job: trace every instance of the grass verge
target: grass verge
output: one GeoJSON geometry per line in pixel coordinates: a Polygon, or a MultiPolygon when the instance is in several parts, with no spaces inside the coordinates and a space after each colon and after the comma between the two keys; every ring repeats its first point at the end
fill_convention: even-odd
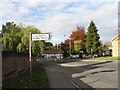
{"type": "Polygon", "coordinates": [[[49,88],[49,84],[46,72],[45,71],[40,65],[37,65],[37,66],[33,68],[32,75],[33,76],[30,76],[29,71],[28,71],[21,75],[18,75],[17,77],[5,80],[2,82],[2,88],[49,88]]]}
{"type": "Polygon", "coordinates": [[[120,57],[116,57],[106,56],[107,57],[103,57],[91,58],[91,60],[120,60],[120,57]]]}
{"type": "Polygon", "coordinates": [[[77,59],[78,58],[74,59],[66,59],[69,60],[120,60],[120,57],[116,57],[108,56],[104,56],[106,57],[101,57],[89,58],[77,59]]]}

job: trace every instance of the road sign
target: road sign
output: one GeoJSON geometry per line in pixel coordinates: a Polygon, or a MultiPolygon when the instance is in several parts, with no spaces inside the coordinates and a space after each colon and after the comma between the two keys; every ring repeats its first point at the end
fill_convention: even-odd
{"type": "Polygon", "coordinates": [[[32,41],[43,40],[50,40],[52,37],[53,36],[49,33],[45,33],[37,34],[33,34],[30,32],[29,46],[29,54],[30,68],[30,76],[32,76],[32,62],[31,64],[32,60],[31,56],[32,52],[32,48],[31,50],[32,45],[32,41]]]}
{"type": "Polygon", "coordinates": [[[32,34],[32,41],[43,40],[50,40],[52,36],[51,35],[50,33],[43,33],[39,34],[32,34]]]}

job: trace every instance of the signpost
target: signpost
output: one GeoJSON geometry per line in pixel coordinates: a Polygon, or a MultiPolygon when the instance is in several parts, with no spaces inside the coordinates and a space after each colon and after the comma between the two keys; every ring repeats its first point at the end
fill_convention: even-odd
{"type": "Polygon", "coordinates": [[[30,35],[29,46],[29,56],[30,68],[30,76],[32,76],[32,69],[31,56],[31,49],[32,39],[31,35],[32,37],[32,33],[30,31],[30,35]]]}
{"type": "Polygon", "coordinates": [[[30,76],[32,76],[32,65],[31,61],[32,61],[31,56],[32,48],[31,50],[32,45],[32,41],[45,40],[50,40],[52,37],[51,33],[45,33],[37,34],[33,34],[30,32],[29,46],[29,54],[30,68],[30,76]]]}
{"type": "Polygon", "coordinates": [[[32,41],[43,40],[50,40],[51,38],[51,34],[49,33],[43,33],[39,34],[32,34],[32,41]]]}

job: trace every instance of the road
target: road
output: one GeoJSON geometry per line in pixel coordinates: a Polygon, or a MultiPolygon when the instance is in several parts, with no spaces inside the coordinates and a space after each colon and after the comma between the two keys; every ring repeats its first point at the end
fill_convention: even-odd
{"type": "Polygon", "coordinates": [[[49,83],[53,83],[51,85],[52,88],[81,88],[79,89],[85,88],[89,88],[97,90],[95,89],[99,88],[109,88],[108,90],[110,90],[111,87],[112,89],[114,88],[118,88],[118,61],[91,61],[93,60],[89,61],[72,60],[70,61],[66,60],[62,62],[62,63],[49,60],[45,60],[41,62],[42,63],[40,64],[44,66],[46,70],[50,81],[52,81],[49,83]],[[56,72],[56,74],[55,71],[57,71],[59,72],[59,74],[56,72]],[[54,75],[53,75],[49,73],[54,73],[54,75]],[[62,83],[62,81],[64,82],[66,83],[62,83]],[[54,79],[55,77],[55,81],[54,79]]]}

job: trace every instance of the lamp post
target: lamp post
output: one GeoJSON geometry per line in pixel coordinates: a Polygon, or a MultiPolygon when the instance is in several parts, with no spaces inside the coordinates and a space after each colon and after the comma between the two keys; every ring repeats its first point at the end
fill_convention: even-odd
{"type": "Polygon", "coordinates": [[[60,62],[61,60],[61,41],[60,43],[60,47],[59,51],[60,57],[60,62]]]}
{"type": "Polygon", "coordinates": [[[71,39],[69,39],[69,43],[70,53],[69,51],[70,55],[70,60],[71,58],[71,39]]]}
{"type": "MultiPolygon", "coordinates": [[[[62,46],[62,42],[60,42],[60,58],[61,60],[61,56],[62,46]]],[[[62,35],[65,37],[67,35],[62,35]]],[[[62,58],[63,58],[63,57],[62,56],[62,58]]]]}

